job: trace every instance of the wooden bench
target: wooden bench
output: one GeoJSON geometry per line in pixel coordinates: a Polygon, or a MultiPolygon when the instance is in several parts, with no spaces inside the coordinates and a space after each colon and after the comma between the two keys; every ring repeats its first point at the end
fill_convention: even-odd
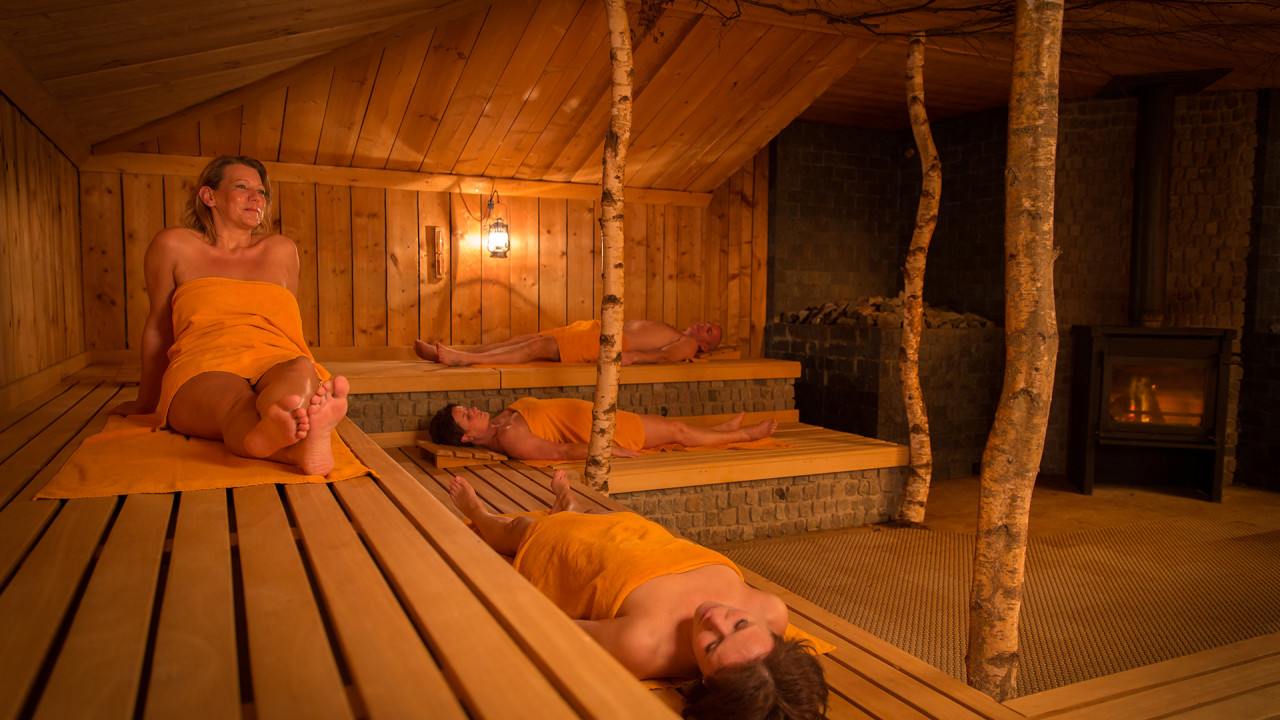
{"type": "Polygon", "coordinates": [[[86,436],[103,426],[108,409],[135,392],[109,380],[61,383],[24,404],[0,413],[0,718],[129,717],[167,718],[540,717],[565,718],[674,717],[670,710],[454,517],[451,511],[348,421],[339,431],[358,456],[380,475],[331,484],[275,486],[59,501],[31,499],[86,436]]]}
{"type": "MultiPolygon", "coordinates": [[[[749,583],[783,597],[790,609],[792,622],[800,628],[835,645],[837,649],[821,658],[831,692],[829,717],[835,720],[850,718],[899,718],[953,720],[978,719],[1019,720],[1022,716],[937,669],[744,568],[749,583]]],[[[474,486],[479,497],[495,512],[511,513],[548,508],[552,500],[545,470],[514,461],[494,465],[450,471],[437,469],[410,445],[404,445],[404,434],[371,435],[408,474],[447,504],[447,485],[454,473],[463,476],[474,486]]],[[[584,505],[626,511],[628,506],[577,485],[575,491],[584,505]]],[[[662,690],[672,703],[674,690],[662,690]]]]}
{"type": "Polygon", "coordinates": [[[1007,706],[1035,720],[1154,720],[1158,718],[1178,718],[1182,720],[1258,720],[1280,717],[1280,633],[1258,637],[1186,656],[1046,691],[1005,702],[1007,706]]]}

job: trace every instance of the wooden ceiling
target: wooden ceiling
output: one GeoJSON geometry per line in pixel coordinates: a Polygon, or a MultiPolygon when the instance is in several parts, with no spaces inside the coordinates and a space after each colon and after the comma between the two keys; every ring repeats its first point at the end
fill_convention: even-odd
{"type": "MultiPolygon", "coordinates": [[[[136,151],[202,155],[239,150],[282,162],[559,182],[598,183],[608,110],[608,47],[600,0],[226,0],[210,7],[159,0],[0,0],[0,88],[78,164],[91,154],[136,151]]],[[[790,14],[725,0],[711,13],[703,3],[678,0],[667,7],[651,34],[635,43],[634,113],[627,185],[702,193],[715,188],[795,118],[873,128],[906,128],[903,76],[906,31],[954,22],[952,17],[923,11],[877,19],[876,33],[854,25],[832,25],[816,14],[790,14]],[[726,24],[722,14],[742,13],[726,24]]],[[[1231,68],[1210,90],[1275,86],[1279,13],[1273,2],[1199,2],[1214,12],[1191,19],[1180,3],[1113,2],[1091,17],[1067,4],[1079,31],[1063,39],[1062,97],[1092,97],[1116,75],[1231,68]]],[[[1005,28],[987,35],[930,38],[925,70],[927,108],[934,120],[1002,106],[1007,102],[1011,45],[1005,28]]],[[[857,13],[926,3],[871,0],[782,0],[790,8],[857,13]]],[[[968,0],[938,0],[935,8],[968,0]]]]}

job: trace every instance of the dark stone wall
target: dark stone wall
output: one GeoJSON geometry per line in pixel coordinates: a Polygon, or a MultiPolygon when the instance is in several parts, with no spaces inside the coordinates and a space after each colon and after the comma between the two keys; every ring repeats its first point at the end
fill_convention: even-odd
{"type": "Polygon", "coordinates": [[[897,295],[902,283],[899,268],[914,222],[915,204],[903,209],[901,187],[904,170],[914,166],[918,177],[918,160],[906,156],[913,143],[910,134],[858,129],[799,121],[787,127],[772,143],[768,269],[770,281],[767,307],[770,318],[817,303],[836,300],[853,300],[876,295],[897,295]]]}
{"type": "MultiPolygon", "coordinates": [[[[901,341],[901,329],[884,329],[841,324],[823,325],[776,323],[766,329],[765,345],[768,356],[800,361],[803,374],[795,383],[796,404],[802,422],[904,444],[909,442],[907,418],[900,383],[898,352],[901,341]]],[[[925,328],[921,343],[920,378],[929,418],[934,479],[967,477],[976,473],[994,416],[1002,379],[1003,355],[1003,330],[996,328],[925,328]]]]}
{"type": "Polygon", "coordinates": [[[1259,95],[1259,139],[1256,163],[1253,235],[1245,297],[1245,326],[1242,341],[1243,378],[1241,384],[1236,480],[1243,484],[1280,491],[1280,380],[1280,92],[1269,90],[1259,95]]]}
{"type": "MultiPolygon", "coordinates": [[[[770,317],[825,302],[897,294],[902,284],[900,267],[912,231],[919,188],[919,163],[910,134],[795,123],[774,140],[774,191],[770,217],[770,317]]],[[[1060,253],[1054,275],[1060,341],[1054,395],[1041,470],[1056,475],[1066,471],[1072,325],[1126,325],[1137,101],[1093,99],[1063,102],[1060,107],[1055,242],[1060,253]]],[[[1177,98],[1166,318],[1169,326],[1244,329],[1246,260],[1254,233],[1258,97],[1257,92],[1212,92],[1177,98]]],[[[1002,109],[934,123],[933,131],[944,171],[939,223],[930,247],[924,301],[1004,322],[1003,224],[1006,115],[1002,109]]],[[[1273,241],[1260,247],[1253,293],[1259,305],[1253,325],[1272,328],[1280,317],[1280,253],[1273,241]]],[[[870,381],[855,370],[831,389],[797,389],[797,406],[803,415],[830,414],[831,396],[864,393],[870,381]]],[[[1241,370],[1233,366],[1228,431],[1227,478],[1235,468],[1236,424],[1241,370]]],[[[1258,214],[1265,227],[1274,228],[1280,212],[1273,194],[1258,214]]],[[[932,414],[947,406],[925,395],[932,414]]],[[[1275,376],[1274,366],[1262,365],[1258,377],[1275,376]]]]}

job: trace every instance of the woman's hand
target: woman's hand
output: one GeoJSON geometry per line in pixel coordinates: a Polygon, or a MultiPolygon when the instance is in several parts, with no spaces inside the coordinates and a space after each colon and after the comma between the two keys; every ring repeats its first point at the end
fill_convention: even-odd
{"type": "Polygon", "coordinates": [[[641,454],[639,451],[625,448],[616,444],[612,446],[612,456],[617,457],[626,458],[637,457],[641,454]]]}

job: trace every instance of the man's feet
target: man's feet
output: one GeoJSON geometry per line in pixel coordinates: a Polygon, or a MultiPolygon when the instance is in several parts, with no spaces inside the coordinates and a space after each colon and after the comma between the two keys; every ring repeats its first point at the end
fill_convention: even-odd
{"type": "Polygon", "coordinates": [[[437,357],[437,361],[446,365],[453,366],[465,366],[471,364],[471,360],[468,353],[458,351],[436,342],[434,347],[437,357]]]}
{"type": "Polygon", "coordinates": [[[437,353],[435,344],[426,342],[420,339],[415,341],[413,346],[416,354],[422,359],[432,362],[439,362],[439,358],[437,353]]]}
{"type": "Polygon", "coordinates": [[[310,427],[306,435],[292,449],[292,457],[295,463],[305,474],[326,476],[334,467],[332,448],[332,432],[345,416],[348,406],[349,383],[344,376],[336,376],[321,384],[306,411],[310,427]]]}
{"type": "Polygon", "coordinates": [[[577,502],[572,490],[567,474],[564,470],[556,470],[553,474],[551,486],[556,498],[548,511],[553,514],[560,512],[582,512],[581,508],[577,502]]]}
{"type": "Polygon", "coordinates": [[[266,458],[280,450],[299,442],[308,435],[311,421],[308,414],[308,407],[304,407],[303,398],[299,395],[290,395],[282,398],[267,409],[258,422],[245,437],[244,442],[245,451],[255,458],[266,458]]]}
{"type": "Polygon", "coordinates": [[[771,436],[775,431],[777,427],[777,421],[772,419],[744,428],[744,430],[750,440],[756,440],[771,436]]]}

